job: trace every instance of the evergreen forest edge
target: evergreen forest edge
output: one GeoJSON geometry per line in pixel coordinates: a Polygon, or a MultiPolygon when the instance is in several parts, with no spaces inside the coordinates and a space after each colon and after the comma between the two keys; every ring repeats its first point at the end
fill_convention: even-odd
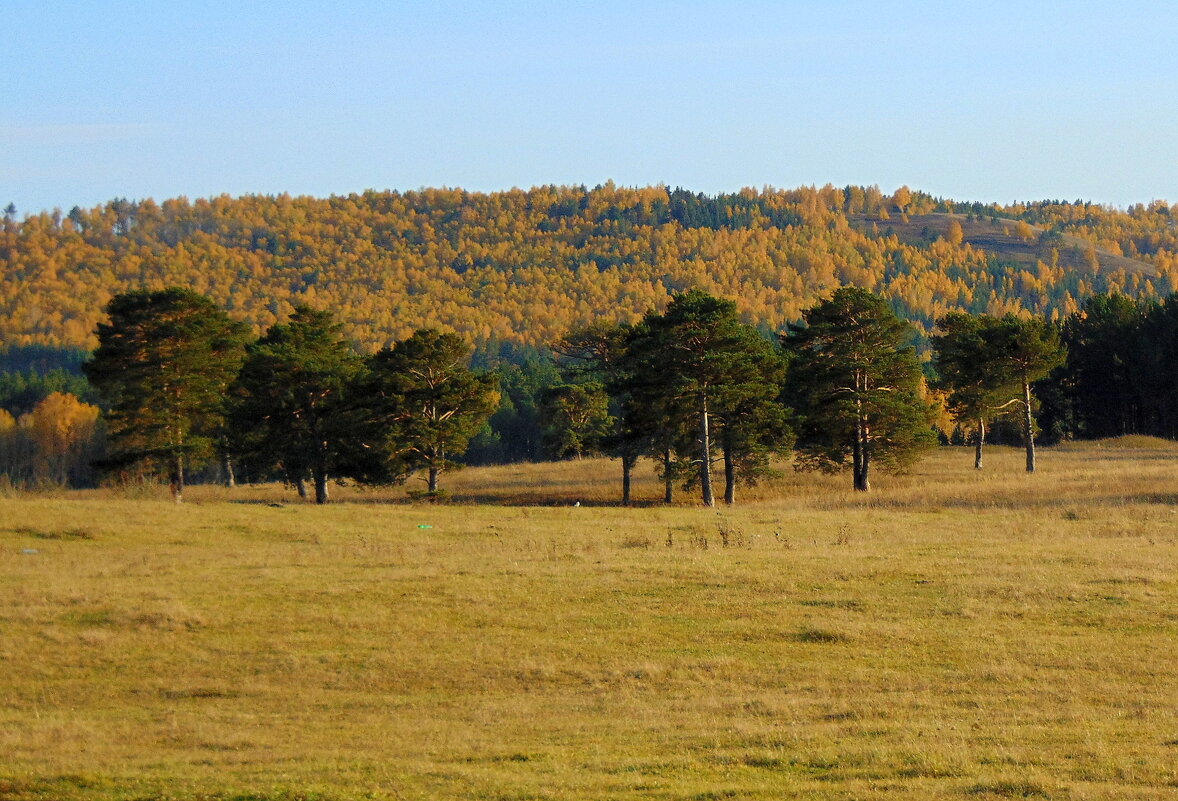
{"type": "MultiPolygon", "coordinates": [[[[209,378],[210,351],[198,354],[188,370],[207,384],[202,421],[190,421],[192,441],[164,447],[144,441],[172,424],[142,419],[145,409],[160,409],[159,396],[118,422],[117,398],[127,383],[127,354],[110,362],[106,379],[100,376],[101,349],[80,365],[81,352],[39,347],[9,349],[6,364],[26,369],[3,374],[8,405],[40,398],[20,421],[10,413],[5,424],[7,481],[18,485],[91,483],[96,476],[82,469],[45,474],[13,471],[13,443],[46,417],[75,415],[86,403],[43,409],[47,400],[78,397],[102,403],[105,421],[104,453],[83,447],[95,466],[121,478],[167,475],[179,500],[185,472],[197,466],[199,480],[224,480],[236,467],[250,480],[314,481],[317,500],[326,501],[328,477],[375,483],[402,482],[420,469],[430,472],[428,499],[445,497],[436,480],[442,469],[470,464],[607,454],[622,458],[624,502],[628,502],[629,473],[641,457],[652,458],[665,482],[668,502],[678,485],[699,493],[710,506],[712,466],[724,475],[724,500],[733,503],[736,487],[771,472],[770,459],[793,453],[797,466],[834,471],[850,467],[856,490],[869,488],[857,423],[822,401],[847,389],[822,390],[821,363],[867,330],[889,329],[858,365],[878,367],[883,354],[899,356],[901,363],[882,392],[860,394],[856,404],[903,399],[870,423],[881,444],[870,446],[881,466],[903,468],[935,441],[975,442],[980,469],[983,440],[1026,444],[1032,471],[1034,439],[1091,438],[1141,433],[1175,439],[1175,379],[1164,367],[1178,352],[1178,294],[1159,302],[1135,302],[1121,295],[1096,295],[1062,324],[1031,317],[948,314],[929,342],[931,359],[922,366],[916,357],[917,330],[896,317],[887,303],[863,290],[844,288],[805,312],[805,320],[772,339],[740,321],[734,304],[697,290],[676,295],[662,314],[652,309],[636,327],[602,321],[570,332],[547,351],[510,347],[496,362],[453,335],[424,329],[392,347],[363,358],[330,314],[304,306],[251,344],[243,326],[191,290],[174,289],[125,293],[110,302],[112,321],[127,302],[151,319],[170,298],[217,319],[230,356],[219,377],[209,378]],[[328,410],[340,423],[342,447],[317,466],[309,454],[292,455],[289,442],[259,443],[257,428],[266,411],[243,403],[243,365],[300,326],[326,350],[289,352],[286,367],[305,374],[315,364],[354,399],[328,410]],[[429,361],[464,378],[473,401],[461,414],[461,430],[447,441],[434,422],[425,426],[444,445],[430,458],[422,458],[411,422],[400,408],[413,393],[402,378],[429,361]],[[699,415],[700,384],[713,386],[714,407],[708,420],[699,415]],[[1020,336],[1033,340],[1031,363],[1010,362],[1020,336]],[[531,448],[513,459],[493,446],[506,441],[531,448]],[[353,400],[367,397],[396,398],[381,411],[353,400]],[[416,362],[395,351],[416,345],[416,362]]],[[[291,386],[292,376],[263,372],[253,378],[253,394],[291,386]]],[[[289,420],[270,435],[280,440],[291,433],[289,420]]],[[[99,339],[107,343],[116,324],[100,326],[99,339]]]]}

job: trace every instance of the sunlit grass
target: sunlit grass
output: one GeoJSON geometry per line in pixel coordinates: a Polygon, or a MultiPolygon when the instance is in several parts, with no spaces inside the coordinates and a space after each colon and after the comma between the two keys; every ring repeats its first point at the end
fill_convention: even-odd
{"type": "Polygon", "coordinates": [[[962,798],[1169,799],[1178,793],[1178,448],[1151,439],[1045,449],[1038,474],[1025,475],[1018,450],[993,449],[979,475],[967,449],[942,450],[907,476],[875,479],[875,493],[856,496],[845,477],[784,474],[742,495],[735,509],[653,505],[662,490],[649,467],[641,468],[640,509],[616,508],[617,464],[603,461],[468,470],[445,477],[454,502],[437,506],[405,504],[403,489],[335,491],[346,502],[317,508],[281,488],[193,488],[185,506],[106,491],[0,498],[0,799],[547,798],[962,798]]]}

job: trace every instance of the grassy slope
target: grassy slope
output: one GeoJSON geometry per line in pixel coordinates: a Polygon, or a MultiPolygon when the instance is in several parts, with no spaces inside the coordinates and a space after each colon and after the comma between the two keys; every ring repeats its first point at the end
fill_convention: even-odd
{"type": "MultiPolygon", "coordinates": [[[[919,244],[928,241],[921,236],[927,231],[931,238],[944,235],[953,219],[962,225],[965,242],[993,254],[998,259],[1026,266],[1032,266],[1039,260],[1050,261],[1049,255],[1043,253],[1036,241],[1026,241],[1015,235],[1016,223],[1005,218],[992,223],[989,218],[976,218],[972,220],[961,214],[932,213],[910,215],[906,223],[898,213],[886,222],[866,215],[856,215],[851,219],[856,228],[869,229],[874,224],[882,231],[890,227],[900,240],[908,244],[919,244]]],[[[1097,248],[1096,252],[1102,271],[1123,270],[1127,273],[1141,273],[1148,276],[1156,275],[1156,267],[1149,263],[1097,248]]],[[[1059,265],[1068,270],[1088,271],[1085,256],[1090,243],[1077,237],[1064,234],[1059,251],[1059,265]]],[[[1044,229],[1031,225],[1037,236],[1044,229]]]]}
{"type": "MultiPolygon", "coordinates": [[[[541,481],[550,507],[349,503],[323,508],[226,502],[226,493],[206,488],[186,507],[95,493],[0,499],[0,798],[690,798],[1173,798],[1178,791],[1178,514],[1178,450],[1153,441],[1045,450],[1036,476],[1019,473],[1020,453],[993,448],[985,474],[974,474],[969,451],[946,448],[905,478],[881,479],[872,498],[854,497],[843,478],[783,476],[734,510],[593,508],[615,490],[614,467],[604,462],[472,470],[450,480],[458,498],[526,496],[541,481]]],[[[290,493],[266,487],[238,493],[238,500],[291,501],[290,493]]],[[[658,487],[644,470],[643,496],[656,498],[658,487]]],[[[380,501],[390,495],[351,493],[356,501],[380,501]]]]}

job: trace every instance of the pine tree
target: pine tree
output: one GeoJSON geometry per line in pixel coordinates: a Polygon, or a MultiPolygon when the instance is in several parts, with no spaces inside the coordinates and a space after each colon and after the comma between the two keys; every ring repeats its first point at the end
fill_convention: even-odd
{"type": "Polygon", "coordinates": [[[1032,385],[1065,362],[1066,354],[1059,328],[1042,319],[1022,319],[1010,314],[1000,318],[980,315],[949,314],[937,321],[942,333],[933,338],[935,366],[940,375],[939,386],[949,391],[949,407],[958,418],[975,420],[978,434],[975,467],[981,467],[985,421],[1007,409],[1016,408],[1021,412],[1021,425],[1026,451],[1026,471],[1033,472],[1035,468],[1035,454],[1032,385]]]}
{"type": "Polygon", "coordinates": [[[973,428],[975,443],[975,469],[982,469],[987,424],[994,416],[1002,401],[998,394],[1001,390],[989,362],[985,357],[984,330],[990,318],[962,313],[951,313],[940,318],[936,323],[940,333],[932,337],[933,363],[938,375],[933,387],[948,393],[946,404],[950,413],[960,426],[973,428]]]}
{"type": "Polygon", "coordinates": [[[911,343],[914,333],[910,325],[899,319],[885,301],[860,288],[841,288],[832,297],[803,312],[804,325],[791,325],[783,341],[790,360],[786,396],[801,416],[798,445],[799,463],[803,468],[841,471],[851,459],[854,489],[869,491],[871,467],[876,464],[898,468],[909,464],[937,441],[931,428],[932,408],[921,396],[922,373],[911,343]]]}
{"type": "Polygon", "coordinates": [[[619,458],[622,466],[622,505],[629,505],[632,500],[632,480],[633,470],[641,456],[651,452],[653,441],[648,427],[640,423],[641,412],[631,392],[628,370],[628,341],[633,329],[625,324],[598,321],[569,332],[554,346],[561,359],[561,371],[572,382],[586,382],[602,387],[609,399],[610,430],[600,436],[600,446],[607,452],[619,458]]]}
{"type": "Polygon", "coordinates": [[[674,296],[664,314],[649,313],[633,333],[628,343],[631,393],[648,410],[643,419],[650,421],[662,416],[665,427],[651,432],[658,440],[671,435],[691,443],[690,449],[680,447],[694,467],[704,505],[715,505],[711,469],[718,430],[722,430],[726,414],[733,431],[742,430],[745,436],[729,436],[726,454],[726,501],[733,503],[737,464],[765,439],[752,435],[753,428],[742,419],[742,406],[748,410],[762,403],[772,404],[780,391],[779,374],[765,368],[771,363],[772,346],[750,327],[740,322],[734,302],[716,298],[698,289],[674,296]]]}
{"type": "Polygon", "coordinates": [[[1174,293],[1158,304],[1149,309],[1140,331],[1138,357],[1141,366],[1143,403],[1148,410],[1147,415],[1149,427],[1157,436],[1178,439],[1178,371],[1174,367],[1178,362],[1178,293],[1174,293]]]}
{"type": "Polygon", "coordinates": [[[329,501],[328,479],[348,472],[355,423],[347,414],[347,393],[363,368],[363,360],[342,336],[342,325],[334,321],[330,313],[299,305],[286,323],[273,325],[262,338],[248,348],[248,355],[231,390],[233,396],[230,439],[242,465],[257,478],[276,470],[287,480],[299,484],[309,474],[314,482],[316,504],[329,501]]]}
{"type": "Polygon", "coordinates": [[[114,296],[106,308],[111,322],[97,326],[99,346],[82,370],[110,409],[106,416],[110,437],[110,456],[102,463],[107,470],[139,465],[168,474],[173,500],[181,502],[187,465],[211,457],[224,418],[224,392],[242,363],[245,327],[233,321],[209,299],[185,288],[171,288],[160,291],[137,291],[114,296]]]}
{"type": "Polygon", "coordinates": [[[1023,319],[1009,314],[983,329],[983,351],[978,357],[989,363],[989,372],[996,377],[997,391],[1013,396],[998,408],[1016,405],[1022,413],[1022,430],[1026,454],[1026,472],[1034,472],[1036,464],[1032,384],[1066,361],[1067,349],[1062,343],[1059,327],[1039,318],[1023,319]]]}
{"type": "Polygon", "coordinates": [[[610,434],[615,422],[609,411],[609,397],[601,383],[595,382],[566,383],[547,388],[541,396],[540,410],[545,430],[545,440],[550,453],[559,458],[572,457],[579,460],[587,453],[600,452],[606,437],[610,434]]]}
{"type": "Polygon", "coordinates": [[[1142,362],[1144,348],[1139,336],[1150,308],[1119,294],[1102,294],[1087,298],[1080,312],[1070,317],[1065,324],[1063,335],[1068,351],[1067,363],[1068,395],[1073,405],[1080,436],[1098,438],[1145,432],[1145,407],[1142,396],[1143,387],[1151,380],[1142,362]]]}
{"type": "Polygon", "coordinates": [[[743,326],[741,333],[742,344],[732,352],[737,368],[732,371],[732,380],[717,397],[716,416],[718,423],[718,439],[725,475],[724,501],[729,505],[735,504],[736,484],[754,485],[760,477],[771,474],[770,462],[771,456],[788,453],[794,441],[789,412],[781,400],[786,374],[786,361],[780,349],[750,326],[743,326]]]}
{"type": "Polygon", "coordinates": [[[496,376],[469,369],[470,348],[460,336],[423,328],[409,338],[375,354],[368,360],[368,375],[358,402],[368,430],[376,433],[375,437],[365,437],[382,455],[387,479],[401,480],[419,470],[426,470],[428,492],[431,498],[437,497],[439,474],[447,469],[460,466],[456,459],[499,406],[500,394],[496,376]]]}

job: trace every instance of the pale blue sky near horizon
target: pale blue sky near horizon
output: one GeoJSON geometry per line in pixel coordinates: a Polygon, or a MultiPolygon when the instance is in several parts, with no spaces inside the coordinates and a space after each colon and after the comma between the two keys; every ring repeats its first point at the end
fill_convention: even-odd
{"type": "Polygon", "coordinates": [[[710,193],[765,186],[877,184],[887,192],[903,184],[957,200],[1082,199],[1119,206],[1178,196],[1178,4],[1167,2],[734,2],[353,2],[107,2],[0,1],[0,46],[7,70],[0,96],[0,205],[15,203],[20,214],[126,198],[290,193],[316,195],[443,185],[485,191],[543,184],[666,184],[710,193]]]}

